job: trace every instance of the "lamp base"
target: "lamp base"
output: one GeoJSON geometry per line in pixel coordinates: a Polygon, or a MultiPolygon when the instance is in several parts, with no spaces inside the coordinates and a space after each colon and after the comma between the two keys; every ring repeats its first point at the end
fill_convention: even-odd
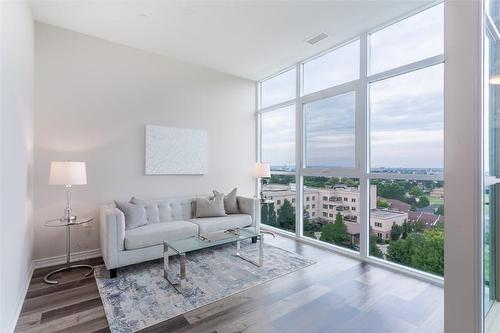
{"type": "Polygon", "coordinates": [[[78,216],[74,216],[72,214],[71,216],[67,217],[69,216],[64,216],[60,218],[60,221],[65,222],[72,222],[76,221],[77,217],[78,216]]]}
{"type": "Polygon", "coordinates": [[[94,269],[93,266],[89,265],[77,264],[78,265],[73,265],[65,266],[59,269],[53,271],[47,274],[44,278],[44,282],[48,284],[58,284],[59,282],[58,280],[50,279],[51,276],[58,273],[66,271],[70,271],[72,269],[80,268],[84,268],[90,270],[83,276],[87,277],[89,276],[93,273],[94,269]]]}

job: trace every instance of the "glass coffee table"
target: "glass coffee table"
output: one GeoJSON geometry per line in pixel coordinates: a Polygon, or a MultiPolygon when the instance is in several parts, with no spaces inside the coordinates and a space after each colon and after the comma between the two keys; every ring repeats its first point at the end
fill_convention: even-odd
{"type": "Polygon", "coordinates": [[[186,267],[185,262],[187,253],[194,251],[230,243],[236,243],[236,255],[240,258],[249,262],[259,267],[263,265],[263,249],[264,245],[263,234],[251,229],[237,229],[225,231],[222,239],[216,239],[219,237],[210,238],[210,235],[221,234],[223,232],[202,236],[198,236],[180,240],[170,240],[164,241],[164,276],[175,289],[182,294],[182,286],[186,279],[186,267]],[[254,260],[241,254],[240,251],[242,240],[250,239],[257,238],[259,242],[259,253],[258,260],[254,260]],[[173,256],[178,256],[179,260],[179,274],[170,269],[169,250],[174,252],[173,256]]]}

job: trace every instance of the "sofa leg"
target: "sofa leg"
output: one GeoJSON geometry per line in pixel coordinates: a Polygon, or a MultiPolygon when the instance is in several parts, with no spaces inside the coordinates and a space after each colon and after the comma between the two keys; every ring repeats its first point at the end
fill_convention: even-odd
{"type": "Polygon", "coordinates": [[[252,237],[252,243],[256,243],[257,241],[257,237],[252,237]]]}
{"type": "Polygon", "coordinates": [[[110,278],[116,278],[117,276],[117,269],[115,268],[113,269],[111,269],[109,270],[110,278]]]}

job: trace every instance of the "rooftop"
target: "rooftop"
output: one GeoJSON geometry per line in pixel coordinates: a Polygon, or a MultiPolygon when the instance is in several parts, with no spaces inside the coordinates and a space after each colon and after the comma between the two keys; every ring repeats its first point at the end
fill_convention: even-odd
{"type": "Polygon", "coordinates": [[[389,210],[381,209],[374,209],[370,211],[370,217],[372,217],[382,219],[386,219],[399,218],[399,217],[407,215],[408,214],[398,211],[389,210]]]}

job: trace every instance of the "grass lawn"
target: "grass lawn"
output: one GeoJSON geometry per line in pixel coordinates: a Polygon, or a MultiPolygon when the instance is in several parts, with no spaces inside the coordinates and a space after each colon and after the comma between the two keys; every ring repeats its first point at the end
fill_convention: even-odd
{"type": "Polygon", "coordinates": [[[431,195],[427,195],[425,196],[429,199],[430,205],[440,205],[444,204],[444,200],[440,198],[434,197],[429,196],[431,195]]]}

